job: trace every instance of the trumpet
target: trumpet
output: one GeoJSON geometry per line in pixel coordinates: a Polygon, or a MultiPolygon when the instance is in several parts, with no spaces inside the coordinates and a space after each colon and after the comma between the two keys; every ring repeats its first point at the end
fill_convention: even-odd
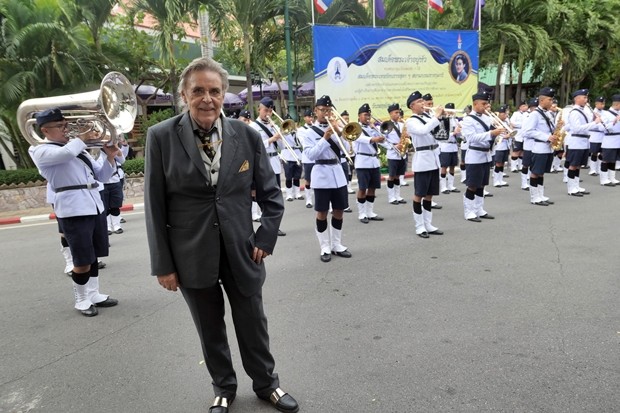
{"type": "MultiPolygon", "coordinates": [[[[465,111],[461,109],[451,109],[443,108],[443,111],[446,113],[450,114],[450,116],[455,116],[458,114],[465,114],[465,111]]],[[[429,111],[433,111],[437,109],[437,107],[426,107],[426,110],[429,111]]]]}
{"type": "Polygon", "coordinates": [[[282,129],[281,129],[268,117],[269,121],[276,131],[281,136],[281,140],[287,150],[289,150],[298,166],[301,165],[301,161],[296,155],[293,149],[287,141],[284,135],[292,134],[295,130],[295,123],[293,120],[289,119],[285,121],[275,111],[271,111],[281,123],[282,129]]]}

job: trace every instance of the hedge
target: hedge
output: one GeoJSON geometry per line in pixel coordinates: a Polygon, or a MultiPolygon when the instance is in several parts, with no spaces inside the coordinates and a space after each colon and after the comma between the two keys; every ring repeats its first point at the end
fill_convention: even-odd
{"type": "MultiPolygon", "coordinates": [[[[22,184],[31,182],[44,181],[44,178],[41,176],[36,168],[32,168],[28,169],[6,170],[0,170],[0,185],[22,184]]],[[[123,164],[123,169],[127,175],[143,174],[144,168],[144,158],[138,158],[134,159],[128,160],[123,164]]]]}

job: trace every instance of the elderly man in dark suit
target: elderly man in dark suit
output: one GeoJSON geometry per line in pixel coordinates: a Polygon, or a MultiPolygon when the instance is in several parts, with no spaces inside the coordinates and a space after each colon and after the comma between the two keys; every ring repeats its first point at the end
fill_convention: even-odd
{"type": "Polygon", "coordinates": [[[224,299],[219,280],[229,299],[243,366],[253,382],[253,389],[259,398],[269,401],[277,409],[284,412],[298,412],[298,404],[292,397],[280,389],[278,377],[274,372],[274,360],[270,352],[266,317],[263,310],[262,288],[265,278],[264,258],[273,252],[284,209],[281,191],[277,184],[260,136],[243,122],[221,116],[222,102],[228,86],[228,74],[219,63],[207,58],[199,58],[190,63],[181,75],[179,87],[180,96],[188,111],[151,127],[148,131],[146,150],[145,191],[146,221],[152,271],[163,288],[172,291],[180,289],[188,305],[200,337],[206,364],[212,378],[216,397],[209,413],[226,413],[236,394],[237,382],[231,359],[224,320],[224,299]],[[263,210],[261,226],[254,232],[251,216],[251,187],[254,182],[256,198],[263,210]]]}

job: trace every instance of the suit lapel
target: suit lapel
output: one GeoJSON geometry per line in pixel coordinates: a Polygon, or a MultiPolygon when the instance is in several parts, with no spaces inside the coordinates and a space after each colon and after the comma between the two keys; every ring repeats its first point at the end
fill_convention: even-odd
{"type": "Polygon", "coordinates": [[[188,112],[186,112],[183,118],[179,123],[177,134],[186,152],[195,166],[205,177],[210,182],[210,177],[207,171],[204,163],[201,157],[194,133],[192,127],[190,117],[188,112]]]}
{"type": "Polygon", "coordinates": [[[230,120],[225,117],[222,117],[222,143],[220,163],[220,173],[218,179],[218,188],[223,187],[230,178],[235,178],[231,175],[236,173],[236,171],[232,170],[233,161],[235,158],[238,145],[238,137],[231,125],[230,120]]]}

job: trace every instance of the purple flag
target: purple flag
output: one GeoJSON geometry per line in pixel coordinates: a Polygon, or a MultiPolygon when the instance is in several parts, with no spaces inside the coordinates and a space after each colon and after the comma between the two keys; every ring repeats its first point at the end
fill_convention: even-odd
{"type": "Polygon", "coordinates": [[[476,3],[474,13],[474,17],[473,21],[472,28],[476,30],[480,30],[480,25],[481,17],[480,15],[482,10],[481,10],[485,5],[485,0],[476,0],[476,3]]]}
{"type": "Polygon", "coordinates": [[[385,19],[386,18],[386,14],[385,7],[383,1],[384,0],[374,0],[375,11],[377,18],[381,19],[385,19]]]}

